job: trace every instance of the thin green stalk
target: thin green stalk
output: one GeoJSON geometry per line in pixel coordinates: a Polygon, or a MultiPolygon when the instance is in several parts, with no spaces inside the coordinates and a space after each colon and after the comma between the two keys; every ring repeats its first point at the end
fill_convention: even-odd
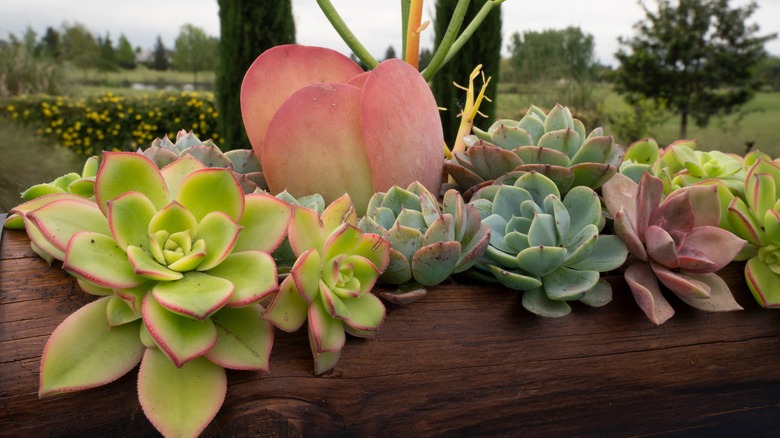
{"type": "Polygon", "coordinates": [[[318,5],[339,35],[356,56],[370,69],[374,68],[378,65],[378,61],[371,55],[352,32],[335,9],[330,0],[317,0],[318,5]]]}
{"type": "Polygon", "coordinates": [[[469,24],[463,32],[456,40],[451,47],[442,65],[446,65],[459,51],[471,37],[482,23],[488,14],[492,11],[493,7],[498,6],[506,0],[492,0],[486,2],[475,17],[469,24]]]}
{"type": "Polygon", "coordinates": [[[406,48],[408,29],[408,23],[410,12],[410,8],[411,0],[401,0],[402,26],[402,50],[401,59],[406,59],[406,48]]]}
{"type": "Polygon", "coordinates": [[[421,73],[424,79],[428,81],[433,77],[444,64],[445,59],[450,49],[457,37],[465,17],[470,0],[459,0],[456,6],[455,10],[440,44],[426,69],[421,73]]]}

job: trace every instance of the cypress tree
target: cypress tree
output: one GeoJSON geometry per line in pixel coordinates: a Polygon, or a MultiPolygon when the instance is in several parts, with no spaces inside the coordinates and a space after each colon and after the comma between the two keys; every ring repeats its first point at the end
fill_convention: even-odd
{"type": "MultiPolygon", "coordinates": [[[[492,78],[486,94],[491,100],[495,99],[499,75],[500,53],[502,42],[500,5],[492,10],[472,37],[451,61],[444,66],[432,79],[431,88],[438,104],[446,108],[441,114],[445,140],[451,148],[460,123],[458,115],[461,111],[465,97],[465,92],[453,86],[453,82],[467,87],[469,75],[477,65],[482,64],[482,71],[492,78]]],[[[435,37],[435,46],[438,47],[446,31],[447,26],[459,0],[437,0],[434,23],[435,37]]],[[[475,120],[475,126],[487,128],[495,117],[495,104],[484,101],[479,110],[489,117],[487,119],[479,118],[475,120]]],[[[470,23],[487,0],[471,0],[461,31],[470,23]]],[[[476,88],[482,84],[478,78],[475,82],[476,88]]]]}
{"type": "Polygon", "coordinates": [[[220,33],[219,56],[216,78],[216,87],[217,107],[220,115],[219,119],[221,139],[218,143],[223,150],[243,148],[251,148],[242,120],[240,106],[240,88],[245,73],[254,60],[264,51],[274,46],[285,44],[295,43],[295,27],[290,0],[218,0],[221,29],[220,33]]]}

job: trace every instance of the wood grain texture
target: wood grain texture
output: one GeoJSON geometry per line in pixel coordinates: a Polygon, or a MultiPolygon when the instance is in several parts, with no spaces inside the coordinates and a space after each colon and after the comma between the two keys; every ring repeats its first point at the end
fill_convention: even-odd
{"type": "MultiPolygon", "coordinates": [[[[615,289],[614,301],[600,310],[577,305],[570,316],[551,320],[534,316],[522,308],[518,293],[496,286],[449,284],[434,288],[425,299],[406,307],[389,307],[387,320],[375,340],[349,338],[336,369],[323,377],[314,377],[306,333],[276,333],[270,374],[229,371],[227,400],[204,436],[702,436],[779,436],[780,428],[780,313],[759,308],[743,283],[741,265],[732,265],[723,273],[745,311],[719,314],[702,313],[673,300],[677,314],[663,326],[654,327],[635,305],[622,279],[611,279],[615,289]]],[[[0,436],[156,436],[137,402],[136,387],[137,369],[108,386],[40,401],[37,396],[40,354],[50,333],[66,316],[90,300],[56,264],[51,267],[33,255],[24,232],[5,231],[0,249],[0,436]]]]}

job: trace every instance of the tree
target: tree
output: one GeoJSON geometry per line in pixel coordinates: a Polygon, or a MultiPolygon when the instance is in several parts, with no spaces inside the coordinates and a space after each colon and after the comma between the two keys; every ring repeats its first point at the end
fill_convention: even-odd
{"type": "Polygon", "coordinates": [[[98,38],[98,44],[100,48],[99,53],[99,57],[97,61],[97,66],[98,70],[106,72],[109,71],[114,71],[118,70],[118,64],[112,42],[109,34],[106,34],[105,38],[98,38]]]}
{"type": "Polygon", "coordinates": [[[62,39],[62,56],[63,60],[68,61],[77,67],[83,69],[95,67],[99,56],[100,48],[96,40],[83,24],[77,23],[70,25],[68,23],[63,24],[62,39]]]}
{"type": "Polygon", "coordinates": [[[746,23],[757,8],[755,2],[742,7],[731,8],[728,0],[680,0],[674,3],[669,0],[657,0],[657,11],[652,11],[642,3],[646,19],[635,25],[637,34],[630,39],[619,38],[621,47],[616,55],[620,63],[615,75],[616,86],[632,104],[643,97],[663,101],[680,117],[680,138],[686,138],[689,116],[701,127],[706,126],[713,115],[733,113],[753,96],[757,85],[752,77],[752,68],[766,56],[764,44],[777,35],[758,36],[759,27],[746,23]]]}
{"type": "Polygon", "coordinates": [[[223,137],[221,145],[223,149],[246,148],[251,147],[243,125],[240,107],[240,88],[246,70],[262,52],[276,45],[295,43],[295,27],[290,0],[271,0],[251,2],[239,0],[218,0],[221,29],[219,45],[219,60],[216,78],[216,87],[217,105],[220,116],[220,132],[223,137]]]}
{"type": "Polygon", "coordinates": [[[60,34],[53,27],[47,27],[44,35],[41,39],[39,47],[41,52],[53,59],[59,59],[61,56],[61,47],[60,34]]]}
{"type": "Polygon", "coordinates": [[[397,58],[396,52],[393,46],[391,44],[386,50],[385,54],[383,59],[385,60],[393,58],[397,58]]]}
{"type": "Polygon", "coordinates": [[[161,71],[168,70],[170,62],[169,61],[169,55],[168,51],[163,42],[160,36],[158,34],[152,54],[152,59],[150,67],[155,70],[161,71]]]}
{"type": "Polygon", "coordinates": [[[135,68],[136,64],[135,60],[136,54],[131,44],[124,34],[121,34],[117,44],[116,55],[116,59],[120,68],[129,70],[135,68]]]}
{"type": "MultiPolygon", "coordinates": [[[[438,104],[448,109],[441,114],[445,140],[448,145],[452,145],[460,123],[461,102],[465,99],[465,92],[453,86],[453,82],[466,86],[469,77],[476,66],[481,64],[484,74],[493,78],[486,92],[487,97],[494,101],[496,94],[499,75],[500,53],[502,41],[501,30],[501,14],[500,7],[496,7],[483,21],[476,36],[469,40],[452,60],[443,67],[434,77],[430,85],[438,104]]],[[[435,39],[435,47],[439,46],[458,2],[457,0],[437,0],[436,5],[436,13],[434,21],[435,39]]],[[[474,0],[469,4],[462,29],[473,19],[485,3],[485,0],[474,0]]],[[[478,120],[476,125],[489,125],[495,115],[495,105],[487,102],[481,106],[480,111],[488,116],[487,120],[478,120]]]]}
{"type": "Polygon", "coordinates": [[[510,61],[515,73],[515,80],[520,82],[546,80],[573,79],[578,81],[592,78],[596,68],[594,39],[592,35],[583,33],[579,27],[571,26],[561,30],[527,31],[521,35],[518,31],[512,35],[510,47],[511,53],[510,61]]]}
{"type": "Polygon", "coordinates": [[[216,38],[208,36],[203,29],[190,24],[186,24],[181,27],[180,32],[175,41],[175,46],[173,54],[173,67],[177,70],[193,72],[194,87],[197,88],[197,73],[200,71],[213,71],[216,67],[217,52],[218,42],[216,38]]]}

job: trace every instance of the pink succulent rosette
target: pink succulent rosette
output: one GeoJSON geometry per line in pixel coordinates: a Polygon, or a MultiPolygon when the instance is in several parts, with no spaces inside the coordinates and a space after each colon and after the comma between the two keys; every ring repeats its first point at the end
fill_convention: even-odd
{"type": "Polygon", "coordinates": [[[114,381],[139,364],[138,389],[141,407],[154,426],[166,436],[198,436],[214,417],[226,396],[225,368],[267,371],[273,336],[273,326],[262,319],[264,308],[257,302],[278,290],[276,264],[269,254],[283,241],[291,214],[291,206],[266,194],[245,195],[231,170],[207,168],[190,155],[178,160],[161,169],[142,154],[105,152],[95,180],[95,198],[88,199],[65,193],[39,197],[14,209],[23,219],[34,248],[45,256],[62,261],[64,269],[76,277],[83,290],[100,297],[65,319],[48,340],[42,357],[39,393],[41,397],[92,388],[114,381]]]}
{"type": "Polygon", "coordinates": [[[618,173],[602,187],[604,203],[614,219],[615,234],[624,240],[633,258],[626,270],[624,276],[639,306],[653,323],[660,325],[673,316],[674,311],[661,292],[658,281],[692,307],[707,311],[729,311],[742,309],[735,301],[727,284],[715,273],[732,261],[746,242],[730,232],[718,227],[721,211],[716,185],[697,185],[678,189],[664,199],[662,180],[644,172],[638,185],[631,179],[618,173]]]}
{"type": "Polygon", "coordinates": [[[443,134],[437,105],[428,85],[415,68],[398,59],[387,60],[371,71],[365,72],[352,60],[330,49],[297,45],[282,45],[268,50],[257,58],[245,75],[241,91],[242,116],[253,149],[260,159],[269,189],[274,193],[286,190],[295,197],[319,192],[329,204],[345,193],[349,194],[359,215],[365,214],[369,200],[376,191],[386,191],[394,185],[405,187],[417,180],[433,193],[439,193],[443,169],[443,134]]]}

